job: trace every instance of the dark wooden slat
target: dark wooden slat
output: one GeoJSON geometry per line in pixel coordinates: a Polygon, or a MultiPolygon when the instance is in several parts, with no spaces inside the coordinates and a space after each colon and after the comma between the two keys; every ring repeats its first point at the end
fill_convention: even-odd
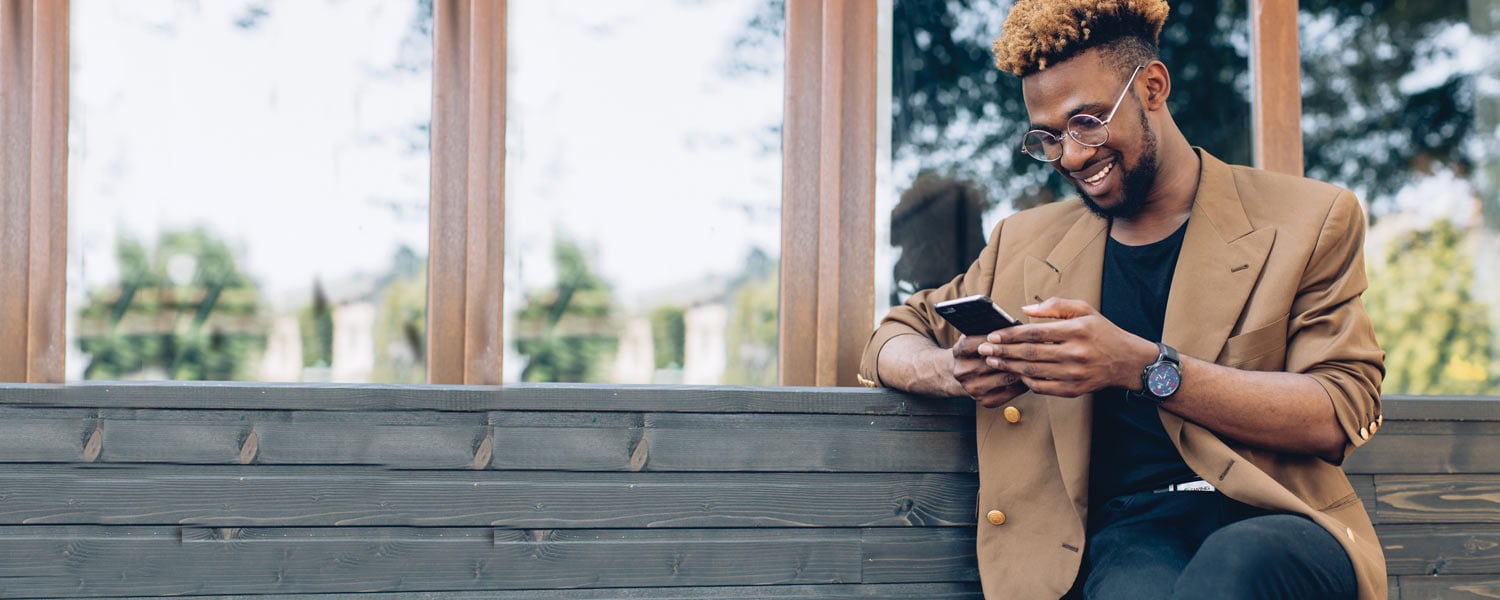
{"type": "MultiPolygon", "coordinates": [[[[965,418],[834,415],[717,415],[601,413],[454,413],[434,412],[203,411],[110,409],[98,413],[98,445],[92,452],[101,463],[260,464],[348,464],[430,469],[492,468],[502,470],[646,471],[805,471],[974,472],[973,428],[965,418]]],[[[57,410],[46,409],[39,420],[28,410],[9,409],[4,427],[48,440],[45,445],[0,446],[0,462],[80,460],[90,437],[89,413],[80,412],[61,420],[57,410]]]]}
{"type": "Polygon", "coordinates": [[[1500,598],[1500,576],[1492,575],[1479,577],[1417,576],[1409,576],[1399,577],[1399,597],[1395,593],[1394,588],[1390,598],[1404,600],[1467,600],[1500,598]]]}
{"type": "Polygon", "coordinates": [[[1387,396],[1382,399],[1382,413],[1387,421],[1396,420],[1461,421],[1500,421],[1500,397],[1488,396],[1387,396]]]}
{"type": "MultiPolygon", "coordinates": [[[[264,528],[68,527],[0,527],[0,581],[6,581],[5,593],[14,596],[63,596],[342,592],[350,590],[394,591],[862,583],[865,529],[637,530],[503,530],[439,528],[264,528]]],[[[915,564],[930,557],[916,551],[931,548],[921,542],[923,530],[913,530],[905,546],[913,552],[902,560],[891,553],[881,555],[893,563],[915,564]]],[[[948,574],[925,568],[921,581],[962,581],[966,572],[948,574]]],[[[890,542],[883,547],[893,552],[901,545],[890,542]]]]}
{"type": "Polygon", "coordinates": [[[825,415],[788,416],[782,415],[697,415],[665,414],[630,416],[559,415],[508,413],[492,416],[496,422],[491,469],[521,469],[623,471],[726,471],[975,472],[972,425],[967,419],[936,417],[900,417],[825,415]],[[640,418],[636,429],[630,429],[633,418],[640,418]]]}
{"type": "Polygon", "coordinates": [[[1370,442],[1351,455],[1343,469],[1349,473],[1372,474],[1500,473],[1500,423],[1487,421],[1467,422],[1437,421],[1395,421],[1387,418],[1384,425],[1370,442]]]}
{"type": "Polygon", "coordinates": [[[68,410],[58,409],[16,409],[0,404],[0,462],[86,462],[84,450],[92,433],[97,427],[97,412],[79,409],[68,410]]]}
{"type": "Polygon", "coordinates": [[[1500,523],[1500,475],[1444,475],[1426,476],[1404,475],[1383,475],[1375,477],[1373,495],[1376,502],[1371,514],[1381,523],[1500,523]]]}
{"type": "Polygon", "coordinates": [[[1377,525],[1377,533],[1385,552],[1389,574],[1397,576],[1428,575],[1483,575],[1500,573],[1500,526],[1467,524],[1450,525],[1414,524],[1377,525]]]}
{"type": "Polygon", "coordinates": [[[865,566],[862,581],[870,583],[925,581],[978,581],[979,577],[975,547],[975,530],[971,527],[932,530],[894,528],[866,530],[864,540],[865,566]]]}
{"type": "Polygon", "coordinates": [[[197,525],[227,527],[274,526],[490,526],[522,528],[606,528],[944,526],[972,526],[977,479],[971,475],[926,474],[564,473],[532,472],[392,472],[379,469],[196,466],[86,467],[43,465],[11,465],[0,471],[0,524],[197,525]]]}
{"type": "Polygon", "coordinates": [[[504,386],[243,383],[235,382],[90,382],[61,386],[39,385],[0,385],[0,404],[61,407],[365,411],[408,410],[464,411],[524,410],[549,411],[837,414],[973,416],[973,401],[958,399],[927,399],[884,389],[840,388],[571,384],[516,384],[504,386]]]}
{"type": "MultiPolygon", "coordinates": [[[[848,584],[653,588],[576,589],[568,590],[495,590],[476,592],[431,592],[293,595],[275,594],[269,595],[193,596],[201,600],[616,600],[749,600],[753,599],[850,600],[907,598],[929,600],[983,600],[978,583],[893,584],[852,585],[848,584]]],[[[145,600],[152,597],[131,596],[116,600],[145,600]]]]}

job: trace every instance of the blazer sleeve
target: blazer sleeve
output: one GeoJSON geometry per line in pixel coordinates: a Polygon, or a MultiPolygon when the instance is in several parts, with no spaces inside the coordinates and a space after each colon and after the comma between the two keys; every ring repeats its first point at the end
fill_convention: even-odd
{"type": "Polygon", "coordinates": [[[893,338],[903,335],[921,335],[942,347],[948,347],[957,342],[961,334],[936,313],[933,305],[947,300],[977,294],[990,294],[1000,256],[1000,243],[1005,223],[1003,219],[994,229],[987,244],[966,271],[940,287],[916,292],[904,304],[892,308],[868,340],[861,359],[860,376],[868,385],[882,385],[877,368],[878,357],[883,346],[893,338]]]}
{"type": "Polygon", "coordinates": [[[1372,437],[1380,422],[1380,387],[1384,374],[1384,353],[1377,343],[1371,322],[1360,297],[1367,287],[1363,250],[1365,223],[1363,212],[1355,196],[1347,190],[1339,190],[1324,220],[1292,308],[1289,323],[1286,370],[1310,375],[1323,387],[1333,405],[1338,421],[1348,438],[1343,457],[1372,437]]]}

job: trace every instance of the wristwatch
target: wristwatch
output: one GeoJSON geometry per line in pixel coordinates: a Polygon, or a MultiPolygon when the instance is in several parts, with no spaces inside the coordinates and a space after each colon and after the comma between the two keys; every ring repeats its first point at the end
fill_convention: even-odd
{"type": "Polygon", "coordinates": [[[1180,360],[1175,349],[1162,343],[1157,342],[1159,353],[1157,359],[1152,363],[1146,366],[1142,374],[1143,389],[1138,395],[1145,399],[1152,401],[1158,404],[1165,402],[1179,389],[1181,382],[1180,360]]]}

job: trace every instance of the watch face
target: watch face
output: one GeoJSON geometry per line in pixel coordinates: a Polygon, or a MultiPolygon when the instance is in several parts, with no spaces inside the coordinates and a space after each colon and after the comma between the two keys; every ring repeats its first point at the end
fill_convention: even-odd
{"type": "Polygon", "coordinates": [[[1158,397],[1167,397],[1175,393],[1180,384],[1180,373],[1174,365],[1162,362],[1152,365],[1146,383],[1149,392],[1158,397]]]}

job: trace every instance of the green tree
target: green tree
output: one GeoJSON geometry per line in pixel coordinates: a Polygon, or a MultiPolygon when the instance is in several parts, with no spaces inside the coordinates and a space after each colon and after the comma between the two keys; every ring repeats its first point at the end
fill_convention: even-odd
{"type": "Polygon", "coordinates": [[[648,317],[651,326],[654,363],[655,369],[680,368],[684,365],[684,351],[686,330],[685,321],[686,309],[680,306],[664,305],[653,309],[648,317]]]}
{"type": "Polygon", "coordinates": [[[746,269],[729,286],[730,307],[726,331],[727,363],[723,383],[733,385],[777,385],[778,370],[779,262],[758,249],[754,249],[746,260],[746,269]]]}
{"type": "Polygon", "coordinates": [[[159,377],[181,380],[252,380],[255,359],[264,347],[265,339],[261,332],[262,304],[256,284],[242,273],[229,246],[203,228],[163,233],[150,251],[135,239],[124,237],[117,243],[116,254],[121,276],[118,284],[91,290],[79,316],[78,348],[89,357],[83,376],[88,379],[159,377]]]}
{"type": "Polygon", "coordinates": [[[332,364],[333,342],[333,308],[319,279],[315,279],[312,290],[312,299],[308,306],[302,310],[298,317],[301,342],[303,367],[328,367],[332,364]]]}
{"type": "Polygon", "coordinates": [[[1379,341],[1387,353],[1383,390],[1387,393],[1422,394],[1493,394],[1500,390],[1500,373],[1491,372],[1491,328],[1486,307],[1470,294],[1474,280],[1474,250],[1465,232],[1444,219],[1428,229],[1410,232],[1393,241],[1370,274],[1375,283],[1364,295],[1379,341]]]}
{"type": "Polygon", "coordinates": [[[517,351],[528,359],[521,377],[526,382],[602,382],[608,375],[612,357],[618,345],[618,336],[612,292],[608,284],[594,273],[579,245],[575,242],[559,237],[554,246],[554,259],[558,273],[556,285],[552,288],[527,294],[525,303],[518,313],[517,351]]]}
{"type": "Polygon", "coordinates": [[[376,346],[376,357],[371,381],[383,383],[421,383],[425,381],[426,352],[427,258],[418,255],[409,248],[401,247],[393,259],[391,269],[376,286],[380,300],[377,304],[379,311],[376,316],[374,339],[376,346]]]}

